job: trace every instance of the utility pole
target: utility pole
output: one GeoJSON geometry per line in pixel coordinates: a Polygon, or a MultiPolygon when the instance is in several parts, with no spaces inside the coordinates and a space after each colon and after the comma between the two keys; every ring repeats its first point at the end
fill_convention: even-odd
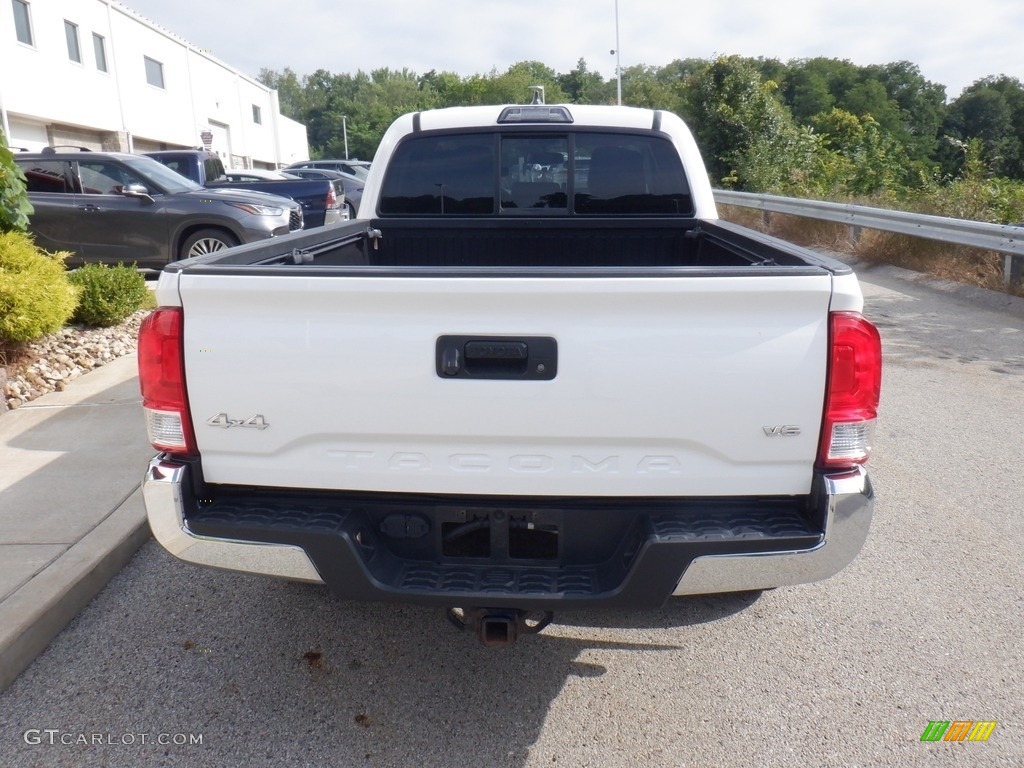
{"type": "Polygon", "coordinates": [[[615,49],[610,52],[616,55],[617,96],[617,103],[620,107],[622,104],[621,59],[619,37],[619,25],[618,0],[615,0],[615,49]]]}
{"type": "Polygon", "coordinates": [[[349,159],[349,152],[347,134],[347,116],[343,115],[342,117],[343,125],[344,150],[345,160],[349,159]]]}

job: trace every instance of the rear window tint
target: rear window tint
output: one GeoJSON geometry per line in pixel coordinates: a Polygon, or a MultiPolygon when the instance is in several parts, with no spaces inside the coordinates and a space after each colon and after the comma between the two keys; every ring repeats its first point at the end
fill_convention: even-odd
{"type": "Polygon", "coordinates": [[[73,177],[70,172],[70,164],[63,161],[46,161],[35,160],[17,162],[25,174],[28,192],[43,193],[71,193],[76,191],[73,177]]]}
{"type": "Polygon", "coordinates": [[[530,134],[519,132],[502,135],[481,133],[429,135],[408,139],[396,149],[383,182],[378,214],[427,216],[458,215],[693,215],[693,204],[682,163],[673,144],[666,138],[654,135],[595,132],[530,134]]]}
{"type": "Polygon", "coordinates": [[[686,178],[678,152],[668,140],[654,136],[594,133],[577,135],[575,143],[574,208],[577,214],[693,214],[693,205],[686,178]]]}
{"type": "Polygon", "coordinates": [[[381,214],[448,215],[494,214],[496,210],[497,166],[495,158],[495,137],[487,134],[422,137],[405,142],[396,150],[383,185],[379,209],[381,214]]]}

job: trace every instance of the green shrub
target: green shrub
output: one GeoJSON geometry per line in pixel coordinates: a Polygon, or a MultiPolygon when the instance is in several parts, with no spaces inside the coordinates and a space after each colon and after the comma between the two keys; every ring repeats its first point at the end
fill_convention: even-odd
{"type": "Polygon", "coordinates": [[[26,231],[29,223],[28,216],[34,211],[28,199],[25,176],[20,167],[14,162],[13,155],[8,148],[2,130],[0,130],[0,232],[15,230],[26,231]]]}
{"type": "Polygon", "coordinates": [[[14,346],[43,336],[61,328],[74,313],[79,289],[70,283],[63,263],[69,254],[65,252],[50,254],[38,248],[26,233],[12,231],[0,233],[0,346],[14,346]]]}
{"type": "Polygon", "coordinates": [[[121,265],[111,267],[101,264],[91,264],[69,273],[69,280],[81,290],[78,306],[72,318],[74,322],[92,326],[104,327],[119,323],[141,307],[148,296],[148,290],[143,276],[133,266],[121,265]]]}

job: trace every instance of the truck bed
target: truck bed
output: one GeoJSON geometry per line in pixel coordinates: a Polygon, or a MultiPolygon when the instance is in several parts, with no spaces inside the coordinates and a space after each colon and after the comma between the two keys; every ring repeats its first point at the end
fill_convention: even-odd
{"type": "Polygon", "coordinates": [[[619,273],[656,268],[689,268],[697,271],[724,269],[731,275],[744,268],[755,268],[755,273],[852,274],[848,266],[808,250],[722,221],[696,221],[689,219],[619,219],[577,221],[551,218],[521,219],[511,222],[467,218],[459,219],[357,220],[334,229],[330,239],[316,233],[298,233],[276,241],[273,254],[265,248],[240,248],[208,258],[170,266],[171,271],[193,265],[208,273],[239,267],[286,267],[298,264],[306,274],[317,267],[460,268],[607,268],[619,273]],[[294,254],[298,251],[304,255],[300,261],[294,254]]]}

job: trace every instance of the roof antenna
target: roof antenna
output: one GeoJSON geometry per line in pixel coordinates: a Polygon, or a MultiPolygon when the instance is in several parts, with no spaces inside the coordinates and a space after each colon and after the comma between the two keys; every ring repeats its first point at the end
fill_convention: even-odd
{"type": "Polygon", "coordinates": [[[532,105],[541,105],[545,104],[545,87],[540,85],[533,86],[529,86],[532,92],[532,97],[530,103],[532,105]]]}

